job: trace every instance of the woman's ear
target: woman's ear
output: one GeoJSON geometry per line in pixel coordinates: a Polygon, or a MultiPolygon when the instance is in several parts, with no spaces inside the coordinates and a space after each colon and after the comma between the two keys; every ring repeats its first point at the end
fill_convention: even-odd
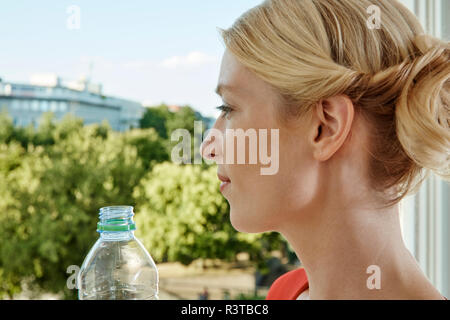
{"type": "Polygon", "coordinates": [[[345,94],[336,96],[321,100],[317,103],[316,108],[313,112],[313,116],[315,124],[312,142],[314,158],[319,161],[325,161],[329,159],[341,148],[348,136],[351,129],[354,117],[354,107],[352,101],[345,94]]]}

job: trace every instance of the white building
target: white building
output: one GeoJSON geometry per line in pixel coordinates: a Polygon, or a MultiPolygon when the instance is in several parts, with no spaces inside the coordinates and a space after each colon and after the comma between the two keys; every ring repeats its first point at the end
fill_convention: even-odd
{"type": "Polygon", "coordinates": [[[29,124],[37,125],[39,119],[44,112],[53,112],[56,119],[61,119],[65,114],[70,113],[84,120],[84,124],[100,123],[104,120],[108,121],[113,130],[124,131],[132,127],[136,128],[145,110],[140,103],[128,100],[105,96],[102,93],[101,85],[92,83],[85,79],[74,81],[65,81],[53,74],[32,75],[29,84],[24,84],[5,82],[0,81],[0,109],[6,109],[17,126],[25,126],[29,124]]]}

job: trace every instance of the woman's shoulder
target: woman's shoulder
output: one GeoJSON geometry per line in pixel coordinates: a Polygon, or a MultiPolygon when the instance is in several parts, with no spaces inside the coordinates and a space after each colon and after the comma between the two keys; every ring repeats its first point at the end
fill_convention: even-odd
{"type": "Polygon", "coordinates": [[[266,300],[296,300],[299,295],[305,290],[309,287],[308,282],[307,276],[304,268],[300,268],[288,272],[284,274],[275,280],[271,286],[266,297],[266,300]]]}

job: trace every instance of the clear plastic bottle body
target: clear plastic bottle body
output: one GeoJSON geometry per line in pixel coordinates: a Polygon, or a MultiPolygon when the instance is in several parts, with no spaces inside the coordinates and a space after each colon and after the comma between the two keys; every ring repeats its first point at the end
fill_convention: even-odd
{"type": "Polygon", "coordinates": [[[158,300],[158,272],[155,263],[147,251],[139,240],[135,238],[133,230],[128,231],[104,231],[100,232],[100,237],[90,251],[85,259],[79,272],[77,281],[79,286],[78,297],[81,300],[158,300]]]}

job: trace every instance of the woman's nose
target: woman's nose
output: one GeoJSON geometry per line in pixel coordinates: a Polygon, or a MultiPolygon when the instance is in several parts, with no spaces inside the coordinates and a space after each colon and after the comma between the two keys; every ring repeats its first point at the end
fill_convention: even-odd
{"type": "Polygon", "coordinates": [[[214,160],[215,155],[215,151],[212,147],[213,139],[212,135],[208,134],[204,141],[202,143],[200,148],[202,157],[206,160],[214,160]]]}
{"type": "Polygon", "coordinates": [[[221,132],[214,128],[210,129],[206,137],[202,143],[200,147],[200,151],[202,156],[205,160],[209,160],[217,162],[221,154],[221,132]]]}

